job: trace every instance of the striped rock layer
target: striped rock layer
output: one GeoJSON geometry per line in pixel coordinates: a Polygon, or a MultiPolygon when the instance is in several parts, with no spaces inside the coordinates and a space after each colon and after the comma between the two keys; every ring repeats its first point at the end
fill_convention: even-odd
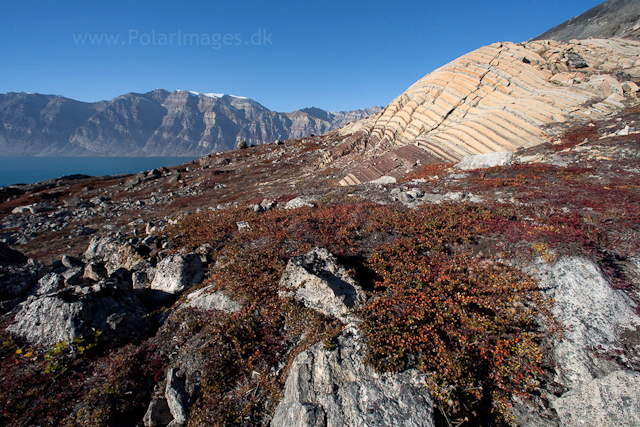
{"type": "Polygon", "coordinates": [[[517,44],[507,42],[494,44],[477,49],[432,72],[414,84],[377,115],[341,129],[342,134],[351,134],[343,143],[325,154],[320,166],[324,166],[355,151],[362,155],[359,165],[341,181],[342,185],[358,184],[376,179],[383,175],[399,176],[417,162],[457,162],[466,155],[503,151],[511,151],[548,142],[550,137],[546,130],[553,124],[601,119],[624,108],[623,100],[637,96],[632,85],[623,85],[619,80],[640,77],[640,42],[618,39],[590,39],[570,42],[540,41],[517,44]]]}

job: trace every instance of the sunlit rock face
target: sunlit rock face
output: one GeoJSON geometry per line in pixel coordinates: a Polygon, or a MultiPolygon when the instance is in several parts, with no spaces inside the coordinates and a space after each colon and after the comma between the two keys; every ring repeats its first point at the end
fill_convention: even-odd
{"type": "Polygon", "coordinates": [[[503,42],[479,48],[426,75],[388,105],[380,114],[348,126],[342,131],[353,136],[326,154],[320,166],[356,151],[364,154],[340,184],[347,185],[371,181],[385,175],[401,175],[416,162],[440,162],[455,163],[467,155],[516,150],[549,142],[552,138],[551,128],[556,125],[602,119],[624,108],[624,100],[637,97],[632,84],[622,83],[640,76],[640,42],[616,39],[591,39],[571,42],[539,41],[518,44],[503,42]]]}

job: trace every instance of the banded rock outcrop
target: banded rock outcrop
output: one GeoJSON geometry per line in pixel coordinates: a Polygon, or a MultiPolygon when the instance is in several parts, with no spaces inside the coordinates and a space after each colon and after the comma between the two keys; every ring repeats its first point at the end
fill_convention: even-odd
{"type": "Polygon", "coordinates": [[[624,108],[623,100],[637,96],[629,83],[625,88],[619,80],[631,80],[640,76],[640,42],[620,39],[591,39],[571,42],[540,41],[517,44],[509,42],[497,43],[477,49],[432,72],[414,84],[377,115],[343,128],[342,134],[353,134],[325,155],[320,164],[324,166],[354,151],[364,155],[359,165],[341,181],[341,185],[351,185],[374,180],[384,175],[399,176],[418,162],[457,162],[466,155],[517,150],[551,141],[546,129],[555,124],[601,119],[624,108]]]}

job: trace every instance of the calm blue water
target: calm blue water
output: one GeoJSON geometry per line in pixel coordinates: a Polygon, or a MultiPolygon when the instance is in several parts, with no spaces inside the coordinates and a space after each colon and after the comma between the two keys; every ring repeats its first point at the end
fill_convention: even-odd
{"type": "Polygon", "coordinates": [[[169,167],[192,161],[196,157],[0,157],[0,187],[20,183],[32,183],[65,175],[82,174],[93,176],[113,175],[124,173],[135,173],[164,166],[169,167]]]}

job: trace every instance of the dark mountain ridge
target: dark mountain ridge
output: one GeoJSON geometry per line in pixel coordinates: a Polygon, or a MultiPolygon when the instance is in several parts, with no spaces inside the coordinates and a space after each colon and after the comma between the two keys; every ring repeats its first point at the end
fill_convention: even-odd
{"type": "Polygon", "coordinates": [[[636,40],[640,39],[640,0],[609,0],[553,28],[534,38],[533,40],[546,40],[569,41],[573,39],[602,38],[608,38],[612,37],[627,38],[636,40]]]}

